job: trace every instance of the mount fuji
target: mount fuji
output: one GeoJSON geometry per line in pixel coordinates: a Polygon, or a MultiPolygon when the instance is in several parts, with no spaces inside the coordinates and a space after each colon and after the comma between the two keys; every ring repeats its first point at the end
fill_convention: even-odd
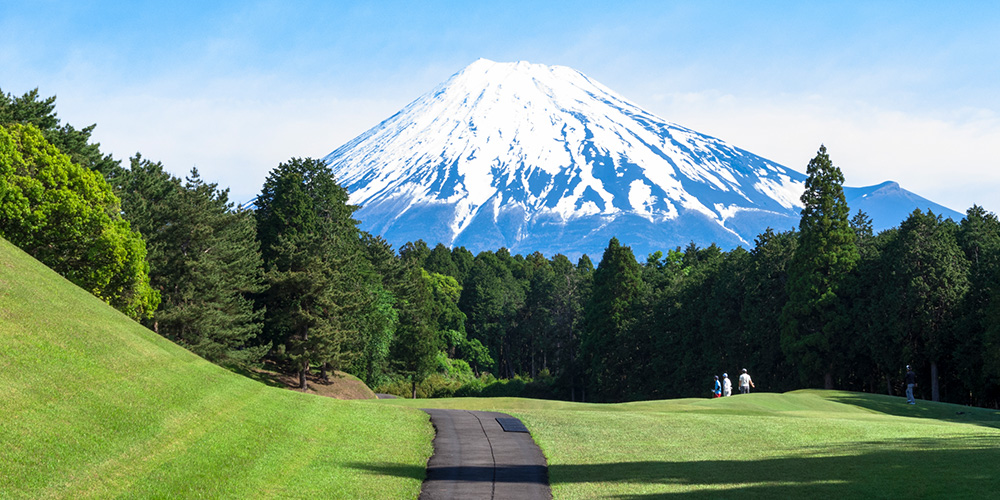
{"type": "MultiPolygon", "coordinates": [[[[798,226],[805,175],[722,141],[661,119],[572,68],[525,63],[496,63],[481,58],[370,130],[338,148],[324,158],[338,182],[348,190],[362,228],[398,246],[416,240],[465,247],[474,252],[506,247],[513,253],[578,256],[585,253],[598,259],[612,236],[631,246],[640,261],[645,254],[689,244],[750,247],[764,229],[786,230],[798,226]]],[[[869,187],[845,189],[852,212],[860,207],[872,216],[877,230],[896,225],[916,207],[957,219],[962,215],[887,183],[869,187]]]]}

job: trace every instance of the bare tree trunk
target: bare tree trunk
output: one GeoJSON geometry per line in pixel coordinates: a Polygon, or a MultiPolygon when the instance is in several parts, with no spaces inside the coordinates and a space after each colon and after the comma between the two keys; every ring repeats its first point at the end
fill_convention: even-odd
{"type": "Polygon", "coordinates": [[[936,402],[940,401],[940,396],[938,374],[938,367],[936,361],[931,361],[931,378],[932,400],[936,402]]]}
{"type": "Polygon", "coordinates": [[[412,399],[416,399],[417,395],[416,388],[416,382],[415,377],[412,381],[412,399]]]}
{"type": "Polygon", "coordinates": [[[304,363],[306,364],[300,365],[299,374],[299,388],[303,390],[307,388],[306,375],[308,368],[308,362],[304,363]]]}
{"type": "Polygon", "coordinates": [[[834,388],[832,371],[831,373],[829,371],[825,373],[824,378],[824,388],[829,390],[834,388]]]}
{"type": "Polygon", "coordinates": [[[886,380],[886,384],[887,392],[888,395],[892,396],[893,394],[892,386],[890,377],[887,373],[885,379],[886,380]]]}

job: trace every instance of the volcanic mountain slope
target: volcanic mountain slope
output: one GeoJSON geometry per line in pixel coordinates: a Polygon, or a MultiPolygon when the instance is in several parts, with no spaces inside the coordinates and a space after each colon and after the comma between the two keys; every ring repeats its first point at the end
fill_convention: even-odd
{"type": "Polygon", "coordinates": [[[324,157],[339,182],[349,190],[363,228],[397,245],[419,239],[466,247],[475,252],[507,246],[512,252],[598,256],[613,235],[640,255],[693,242],[703,246],[714,242],[725,248],[749,245],[767,226],[781,230],[797,226],[804,175],[729,144],[659,118],[571,68],[524,63],[497,63],[480,59],[388,119],[324,157]]]}

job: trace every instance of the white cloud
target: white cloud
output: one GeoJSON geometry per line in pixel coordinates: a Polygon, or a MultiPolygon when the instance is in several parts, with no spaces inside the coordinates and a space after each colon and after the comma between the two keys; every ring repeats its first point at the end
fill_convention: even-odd
{"type": "Polygon", "coordinates": [[[866,186],[889,180],[897,181],[906,189],[961,212],[976,203],[994,212],[1000,212],[1000,156],[993,154],[994,146],[1000,143],[1000,116],[988,109],[961,109],[939,114],[908,112],[880,107],[872,104],[813,95],[785,95],[762,98],[739,97],[715,92],[652,95],[650,107],[666,119],[716,137],[802,172],[821,144],[825,144],[832,159],[844,172],[846,186],[866,186]]]}
{"type": "Polygon", "coordinates": [[[205,180],[230,188],[234,201],[245,201],[257,194],[270,170],[292,157],[321,157],[393,113],[401,105],[383,99],[341,99],[300,89],[234,84],[199,90],[198,94],[179,92],[162,85],[155,89],[135,89],[105,96],[85,92],[60,94],[58,102],[59,113],[63,121],[79,127],[97,122],[94,139],[101,143],[102,150],[124,161],[138,151],[147,159],[162,162],[167,170],[182,178],[195,166],[205,180]]]}

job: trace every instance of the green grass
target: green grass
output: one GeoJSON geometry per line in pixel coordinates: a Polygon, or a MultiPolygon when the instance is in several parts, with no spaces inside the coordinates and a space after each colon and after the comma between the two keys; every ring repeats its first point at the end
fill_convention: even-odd
{"type": "Polygon", "coordinates": [[[391,400],[386,403],[423,407],[458,408],[504,411],[523,419],[548,459],[554,498],[648,498],[672,496],[702,498],[990,498],[1000,490],[1000,412],[921,401],[915,406],[906,405],[903,398],[832,391],[798,391],[785,394],[755,394],[713,400],[689,399],[605,405],[514,399],[391,400]]]}
{"type": "Polygon", "coordinates": [[[0,497],[27,498],[133,497],[276,498],[412,498],[418,495],[434,432],[423,412],[369,402],[339,401],[266,386],[210,364],[136,324],[0,239],[0,497]],[[407,466],[412,473],[378,477],[372,466],[390,460],[407,466]]]}

